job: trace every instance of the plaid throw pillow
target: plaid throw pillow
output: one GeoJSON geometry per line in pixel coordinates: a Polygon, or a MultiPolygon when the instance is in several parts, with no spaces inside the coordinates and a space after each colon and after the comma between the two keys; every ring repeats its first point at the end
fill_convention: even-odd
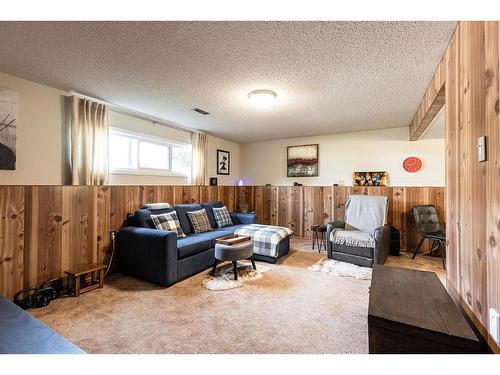
{"type": "Polygon", "coordinates": [[[175,211],[171,212],[158,215],[151,215],[151,218],[156,228],[160,230],[173,231],[177,233],[177,237],[184,237],[186,236],[183,231],[180,224],[178,217],[175,211]]]}
{"type": "Polygon", "coordinates": [[[214,216],[218,226],[220,228],[228,226],[233,225],[233,222],[226,206],[225,206],[221,208],[215,208],[214,206],[213,210],[214,216]]]}
{"type": "Polygon", "coordinates": [[[207,213],[205,209],[195,211],[187,212],[187,214],[193,228],[194,234],[213,230],[212,229],[212,228],[209,221],[207,213]]]}

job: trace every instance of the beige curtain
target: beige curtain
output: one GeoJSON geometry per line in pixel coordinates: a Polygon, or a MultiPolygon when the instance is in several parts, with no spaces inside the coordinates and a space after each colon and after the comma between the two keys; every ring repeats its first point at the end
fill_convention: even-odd
{"type": "Polygon", "coordinates": [[[208,145],[207,134],[203,132],[199,132],[195,131],[192,136],[192,185],[205,185],[207,180],[207,163],[208,145]]]}
{"type": "Polygon", "coordinates": [[[108,129],[107,116],[108,110],[106,105],[74,96],[70,97],[71,109],[71,153],[72,185],[102,185],[107,182],[108,174],[108,129]]]}

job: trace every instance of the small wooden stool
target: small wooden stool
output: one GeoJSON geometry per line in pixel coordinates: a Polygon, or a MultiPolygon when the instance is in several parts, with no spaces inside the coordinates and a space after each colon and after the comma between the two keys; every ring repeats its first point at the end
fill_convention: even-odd
{"type": "Polygon", "coordinates": [[[89,264],[66,271],[65,272],[68,276],[68,294],[77,297],[81,294],[98,288],[103,288],[104,282],[104,270],[108,267],[103,264],[89,264]],[[85,286],[81,288],[82,278],[85,286]]]}

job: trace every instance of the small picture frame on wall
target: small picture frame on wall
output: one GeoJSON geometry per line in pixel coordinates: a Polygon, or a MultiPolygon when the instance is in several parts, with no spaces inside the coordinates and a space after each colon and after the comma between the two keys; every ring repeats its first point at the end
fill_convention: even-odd
{"type": "Polygon", "coordinates": [[[218,184],[218,179],[215,177],[211,177],[210,180],[210,186],[217,186],[218,184]]]}
{"type": "Polygon", "coordinates": [[[221,150],[217,149],[217,174],[220,175],[229,175],[230,173],[230,153],[229,151],[221,150]]]}

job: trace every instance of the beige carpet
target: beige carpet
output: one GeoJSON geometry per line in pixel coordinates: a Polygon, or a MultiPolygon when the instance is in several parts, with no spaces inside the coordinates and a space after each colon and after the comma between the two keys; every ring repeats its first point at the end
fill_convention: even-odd
{"type": "Polygon", "coordinates": [[[240,288],[223,291],[210,291],[203,288],[201,282],[205,276],[204,272],[171,287],[165,288],[121,275],[112,276],[103,289],[84,294],[77,298],[58,299],[45,308],[32,310],[32,314],[89,353],[368,353],[367,319],[368,291],[370,281],[331,275],[306,269],[325,255],[307,251],[293,251],[265,273],[263,278],[245,284],[240,288]]]}

